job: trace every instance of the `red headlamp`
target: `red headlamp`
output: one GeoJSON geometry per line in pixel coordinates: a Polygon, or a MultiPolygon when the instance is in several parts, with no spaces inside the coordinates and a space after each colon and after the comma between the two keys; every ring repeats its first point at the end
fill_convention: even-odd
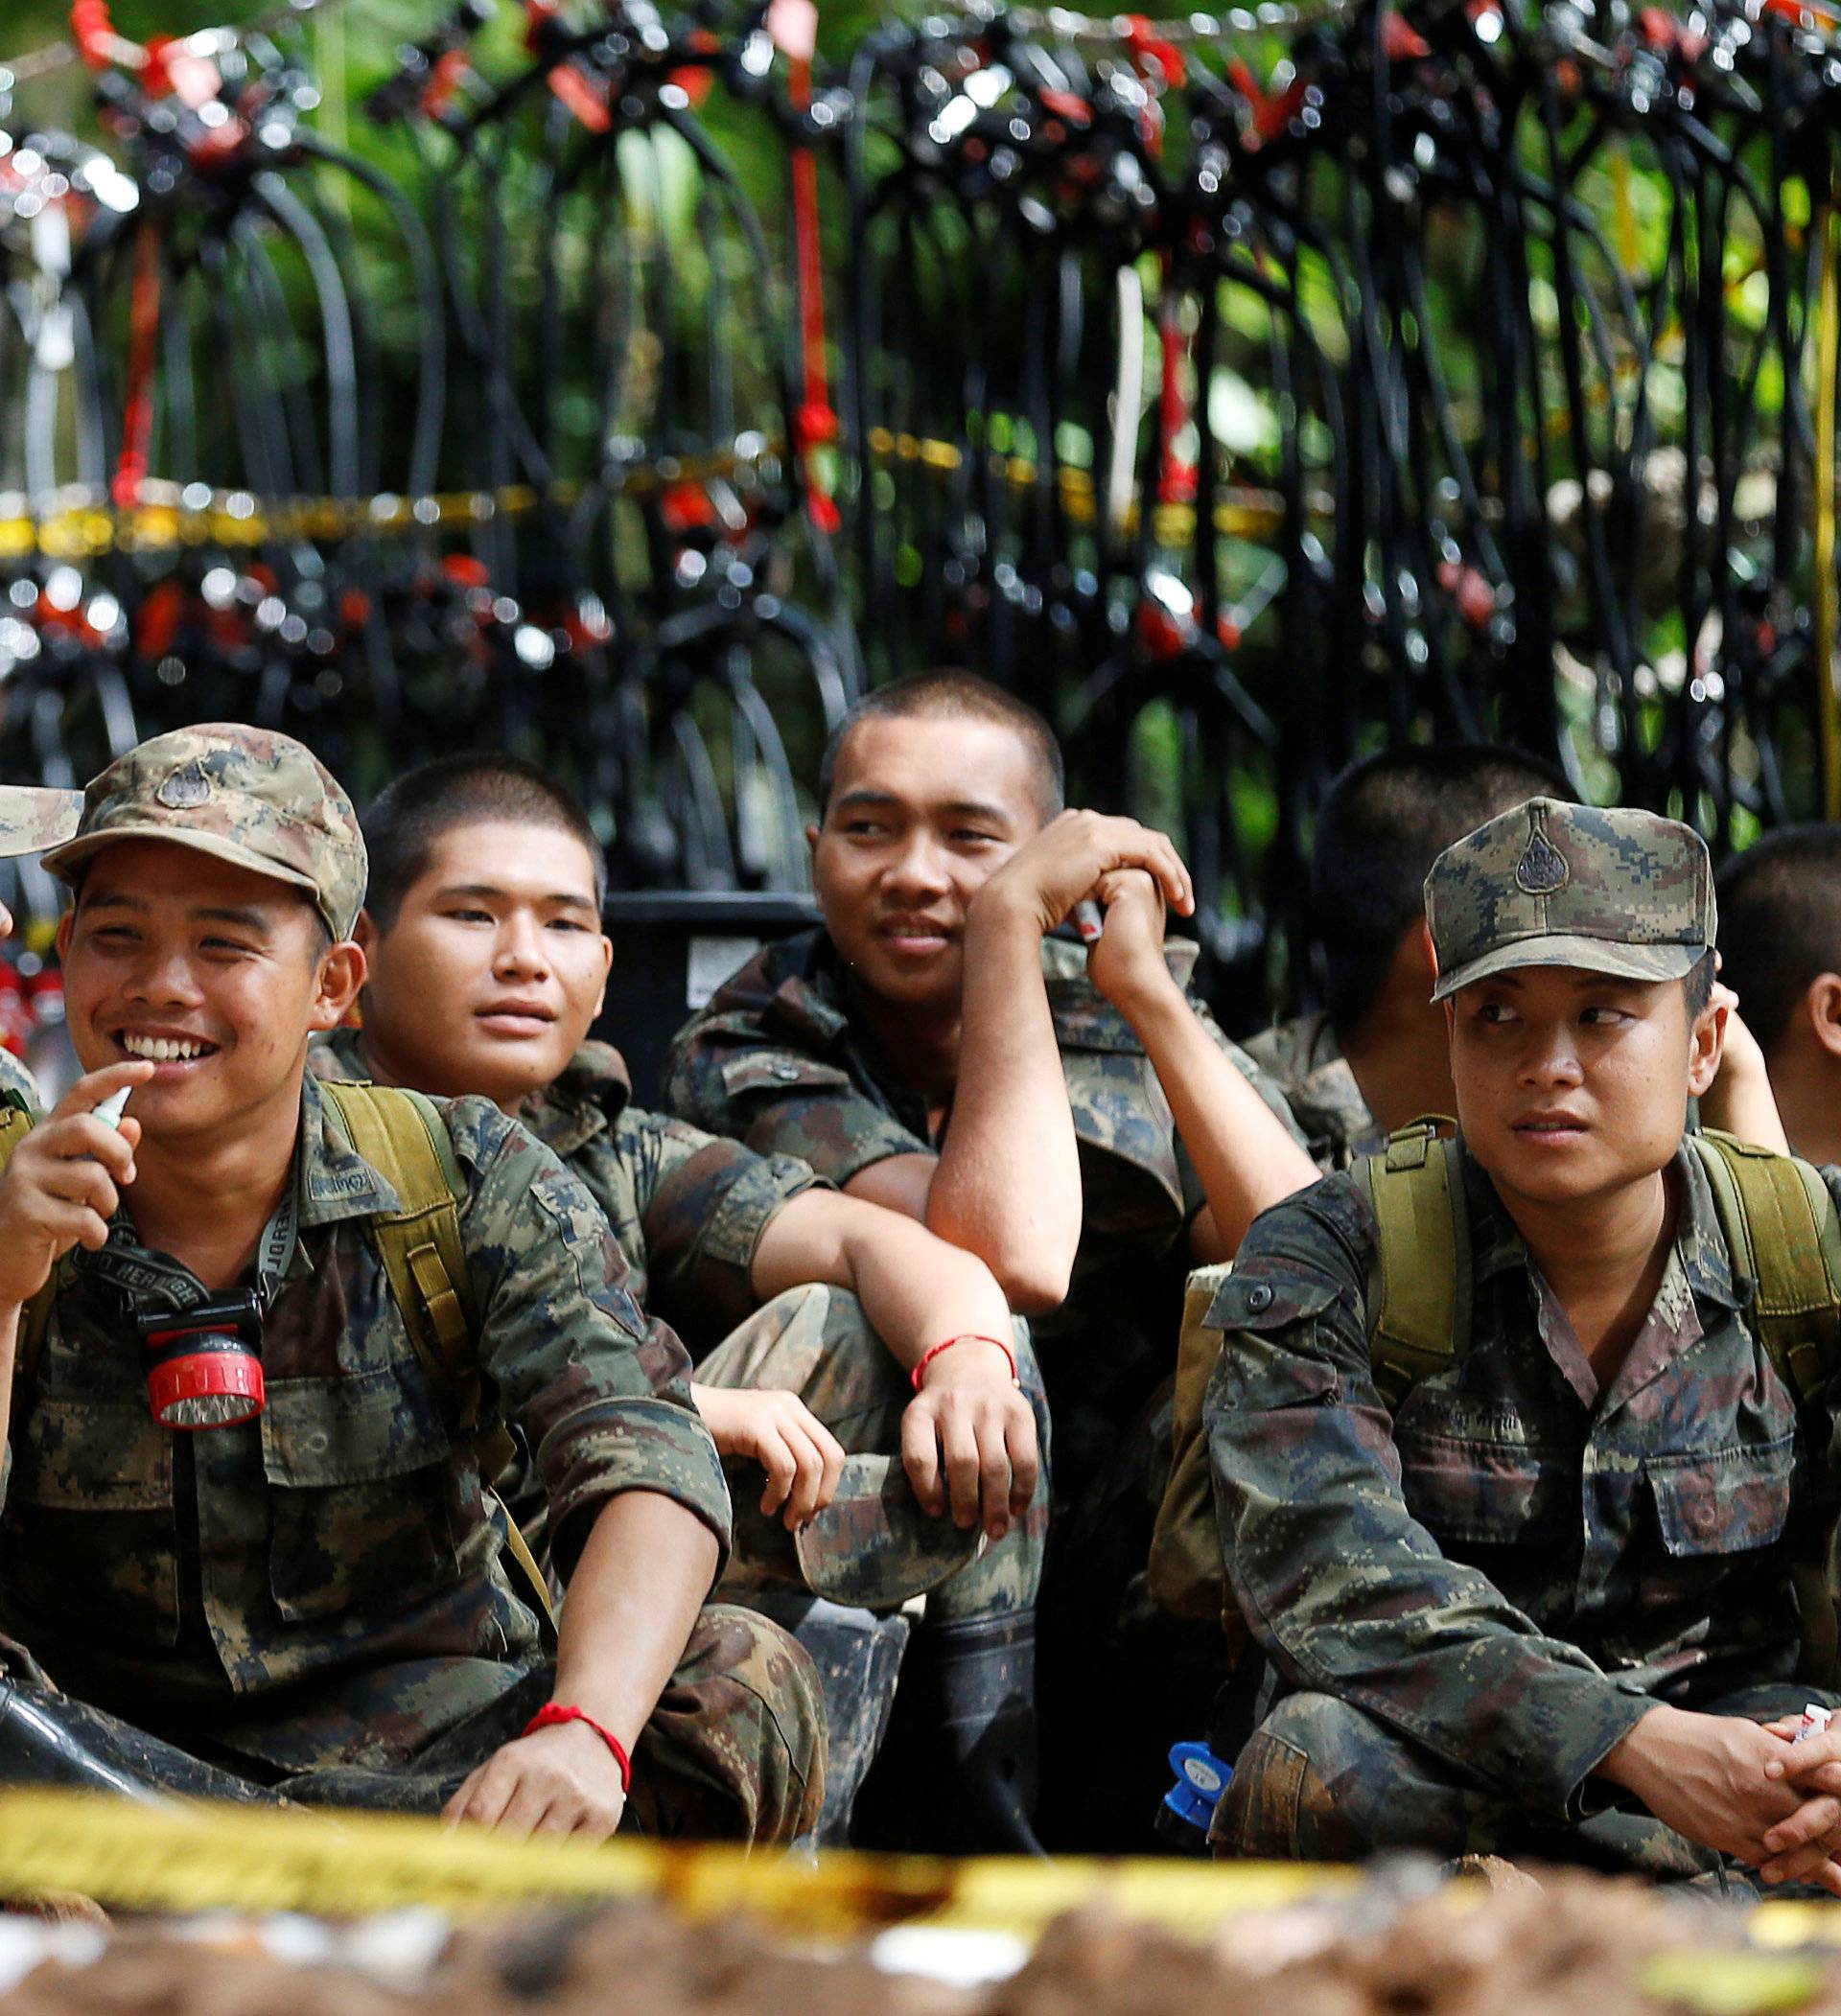
{"type": "Polygon", "coordinates": [[[261,1415],[266,1398],[262,1364],[256,1349],[260,1342],[260,1318],[254,1295],[246,1294],[178,1314],[165,1312],[140,1318],[142,1339],[148,1353],[148,1395],[152,1415],[162,1425],[186,1430],[240,1424],[261,1415]]]}

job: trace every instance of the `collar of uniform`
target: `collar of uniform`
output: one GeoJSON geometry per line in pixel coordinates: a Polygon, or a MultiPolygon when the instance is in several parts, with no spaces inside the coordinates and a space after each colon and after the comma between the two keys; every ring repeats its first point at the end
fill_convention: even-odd
{"type": "Polygon", "coordinates": [[[1386,1151],[1387,1137],[1368,1106],[1339,1040],[1327,1010],[1302,1017],[1274,1033],[1284,1040],[1271,1045],[1270,1059],[1255,1046],[1247,1046],[1258,1060],[1273,1067],[1299,1125],[1312,1135],[1319,1132],[1356,1155],[1386,1151]]]}
{"type": "Polygon", "coordinates": [[[843,1037],[851,1026],[844,1006],[847,972],[823,926],[770,943],[759,956],[757,966],[767,996],[761,1015],[766,1028],[827,1049],[843,1037]]]}
{"type": "Polygon", "coordinates": [[[328,1102],[314,1073],[304,1077],[302,1124],[298,1150],[300,1225],[304,1227],[399,1210],[402,1204],[392,1186],[350,1146],[332,1122],[328,1102]]]}
{"type": "MultiPolygon", "coordinates": [[[[1733,1309],[1742,1307],[1747,1297],[1736,1285],[1710,1187],[1695,1155],[1684,1140],[1672,1163],[1680,1205],[1673,1240],[1685,1280],[1694,1296],[1733,1309]]],[[[1473,1277],[1478,1284],[1511,1266],[1533,1269],[1526,1246],[1490,1179],[1466,1150],[1463,1158],[1471,1228],[1473,1277]]]]}
{"type": "Polygon", "coordinates": [[[621,1054],[611,1045],[592,1041],[582,1045],[551,1084],[524,1103],[518,1116],[543,1143],[560,1157],[568,1157],[610,1126],[631,1101],[630,1076],[621,1054]]]}

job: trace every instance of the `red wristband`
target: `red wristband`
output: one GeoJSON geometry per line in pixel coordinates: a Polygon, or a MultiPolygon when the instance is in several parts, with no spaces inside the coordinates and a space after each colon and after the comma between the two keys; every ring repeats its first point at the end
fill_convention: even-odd
{"type": "Polygon", "coordinates": [[[550,1703],[539,1710],[530,1720],[521,1733],[527,1736],[544,1727],[578,1721],[586,1725],[604,1742],[616,1760],[621,1776],[623,1795],[631,1792],[632,1765],[626,1750],[611,1732],[578,1706],[550,1703]]]}
{"type": "Polygon", "coordinates": [[[1015,1357],[1011,1346],[1000,1338],[980,1333],[961,1333],[935,1344],[927,1350],[912,1371],[911,1381],[915,1391],[920,1391],[926,1368],[937,1356],[962,1341],[982,1341],[994,1346],[1003,1353],[1009,1364],[1013,1387],[1020,1385],[1015,1357]]]}

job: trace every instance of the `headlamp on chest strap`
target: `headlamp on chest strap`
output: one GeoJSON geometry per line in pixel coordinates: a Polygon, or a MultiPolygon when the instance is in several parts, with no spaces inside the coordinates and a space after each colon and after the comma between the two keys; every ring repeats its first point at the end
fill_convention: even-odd
{"type": "Polygon", "coordinates": [[[258,1417],[267,1398],[259,1351],[262,1330],[260,1298],[251,1290],[245,1291],[187,1310],[146,1312],[136,1318],[148,1357],[148,1396],[154,1419],[165,1426],[185,1430],[234,1425],[258,1417]]]}

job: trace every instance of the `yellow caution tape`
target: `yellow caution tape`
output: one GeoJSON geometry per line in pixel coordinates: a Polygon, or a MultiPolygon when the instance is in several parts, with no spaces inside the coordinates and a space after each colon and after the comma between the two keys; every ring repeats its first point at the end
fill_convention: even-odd
{"type": "Polygon", "coordinates": [[[476,1829],[448,1831],[436,1819],[176,1802],[156,1806],[71,1792],[0,1794],[0,1896],[75,1889],[113,1909],[169,1912],[289,1911],[339,1918],[422,1904],[462,1918],[526,1905],[655,1898],[697,1918],[743,1910],[811,1935],[845,1938],[895,1922],[1007,1932],[1032,1938],[1060,1912],[1102,1899],[1124,1914],[1204,1936],[1235,1914],[1358,1887],[1356,1870],[1305,1865],[1073,1860],[1059,1863],[825,1854],[814,1862],[727,1847],[618,1841],[596,1848],[565,1842],[517,1842],[476,1829]]]}

